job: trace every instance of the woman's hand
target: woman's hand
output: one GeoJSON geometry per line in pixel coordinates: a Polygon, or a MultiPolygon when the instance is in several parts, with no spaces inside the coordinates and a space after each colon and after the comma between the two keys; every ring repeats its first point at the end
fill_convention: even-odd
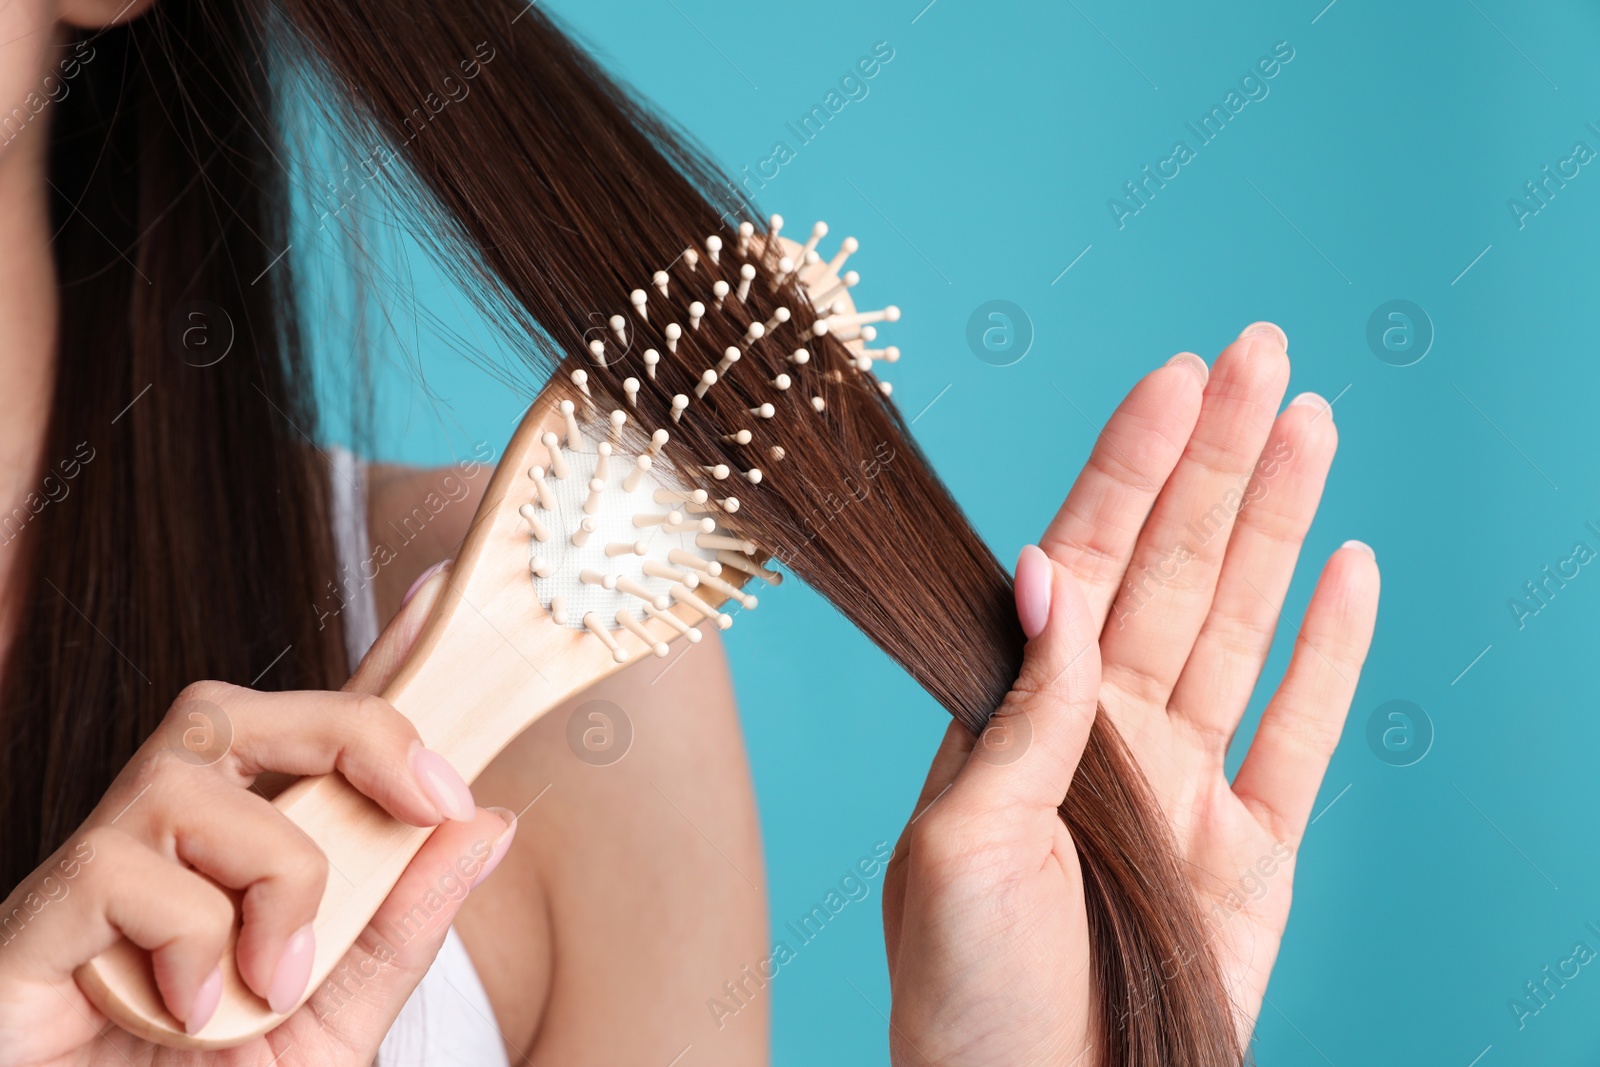
{"type": "Polygon", "coordinates": [[[41,1064],[370,1064],[388,1027],[436,952],[467,888],[487,875],[508,844],[515,823],[509,813],[476,809],[467,786],[442,758],[422,748],[411,722],[375,694],[401,663],[445,581],[441,575],[422,586],[341,693],[262,693],[212,682],[188,688],[78,831],[6,900],[0,913],[0,1065],[41,1064]],[[244,983],[280,1010],[297,1002],[306,989],[314,948],[310,926],[330,872],[322,852],[261,795],[250,789],[259,776],[321,774],[336,770],[395,817],[416,826],[438,825],[345,963],[361,976],[357,996],[341,997],[337,1011],[312,1000],[271,1033],[236,1049],[201,1057],[148,1044],[112,1027],[75,986],[73,972],[123,936],[149,951],[166,1007],[193,1032],[201,1029],[218,1004],[221,959],[235,912],[221,885],[239,891],[243,921],[235,953],[244,983]],[[397,948],[376,936],[430,892],[444,901],[424,930],[397,948]],[[222,732],[230,741],[210,749],[222,732]]]}
{"type": "MultiPolygon", "coordinates": [[[[1335,552],[1321,573],[1281,685],[1268,704],[1240,770],[1230,785],[1223,762],[1270,649],[1284,598],[1337,444],[1330,406],[1307,393],[1278,413],[1290,371],[1282,333],[1273,325],[1257,323],[1224,351],[1209,376],[1198,357],[1184,353],[1140,382],[1114,414],[1041,546],[1055,568],[1073,576],[1084,601],[1057,577],[1047,631],[1029,644],[1072,646],[1078,628],[1099,636],[1098,700],[1120,731],[1164,808],[1240,1019],[1242,1043],[1253,1029],[1288,917],[1295,858],[1328,761],[1340,735],[1374,626],[1380,579],[1371,549],[1354,541],[1335,552]]],[[[1083,1034],[1092,995],[1081,902],[1041,909],[1042,880],[1060,878],[1052,893],[1073,893],[1077,865],[1048,793],[1029,794],[1025,808],[1000,785],[1031,763],[1028,781],[1075,766],[1088,724],[1065,728],[1095,703],[1081,689],[1092,653],[1086,650],[1071,670],[1041,688],[1029,666],[1008,705],[1031,701],[1032,744],[1021,754],[972,742],[954,727],[941,750],[886,884],[885,919],[895,1003],[895,1047],[939,1043],[938,1063],[1057,1061],[1083,1034]],[[960,1055],[966,1048],[988,1051],[1016,1034],[998,1057],[960,1055]],[[947,961],[930,979],[924,960],[947,961]]],[[[1019,614],[1028,626],[1028,606],[1030,549],[1018,565],[1019,614]]]]}
{"type": "Polygon", "coordinates": [[[958,722],[948,728],[910,823],[893,856],[885,884],[884,923],[892,990],[890,1048],[895,1065],[1074,1065],[1088,1046],[1094,992],[1082,878],[1074,842],[1056,811],[1071,782],[1094,719],[1101,672],[1096,626],[1076,581],[1031,545],[1018,560],[1015,585],[1018,614],[1028,639],[1020,678],[978,745],[958,722]]]}

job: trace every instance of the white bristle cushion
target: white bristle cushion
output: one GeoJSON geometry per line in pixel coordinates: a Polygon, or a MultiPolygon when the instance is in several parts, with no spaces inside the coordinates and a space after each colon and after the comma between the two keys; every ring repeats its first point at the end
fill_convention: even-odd
{"type": "MultiPolygon", "coordinates": [[[[619,630],[615,614],[623,608],[647,623],[650,619],[640,598],[628,593],[583,583],[578,576],[585,570],[632,579],[650,593],[670,596],[672,580],[643,573],[642,566],[647,559],[689,574],[698,574],[691,568],[668,561],[667,552],[674,547],[711,562],[716,552],[694,544],[705,514],[691,514],[678,505],[657,503],[652,495],[665,485],[654,473],[665,463],[655,456],[657,467],[643,475],[633,493],[623,489],[623,480],[634,471],[636,456],[619,450],[609,457],[607,482],[593,516],[583,510],[599,458],[594,441],[585,440],[586,451],[576,453],[562,445],[562,456],[570,470],[564,479],[546,471],[545,479],[555,499],[554,510],[543,509],[529,486],[529,497],[539,519],[551,533],[549,542],[536,541],[529,533],[529,562],[540,555],[553,569],[548,578],[529,573],[539,600],[548,610],[554,598],[562,598],[568,628],[584,630],[583,616],[592,611],[608,630],[619,630]],[[664,526],[637,527],[632,520],[637,514],[664,515],[676,509],[683,512],[682,532],[671,532],[664,526]],[[647,555],[606,555],[606,546],[615,542],[632,543],[642,541],[647,545],[647,555]],[[594,520],[596,530],[582,547],[572,544],[571,537],[586,517],[594,520]]],[[[694,592],[713,606],[723,598],[713,590],[694,592]]]]}

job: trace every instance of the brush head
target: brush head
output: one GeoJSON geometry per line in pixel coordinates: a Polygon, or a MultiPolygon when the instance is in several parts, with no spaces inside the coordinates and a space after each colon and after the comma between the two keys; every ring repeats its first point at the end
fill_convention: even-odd
{"type": "Polygon", "coordinates": [[[756,546],[719,522],[741,507],[736,495],[714,497],[705,490],[673,488],[679,481],[660,451],[671,435],[662,429],[645,438],[630,432],[627,414],[619,409],[605,415],[577,402],[563,401],[559,408],[569,428],[564,442],[552,432],[543,435],[551,466],[528,469],[531,499],[518,508],[528,527],[529,570],[536,595],[556,624],[590,632],[607,646],[618,663],[631,658],[636,640],[657,656],[667,655],[667,643],[648,630],[647,621],[659,620],[672,631],[698,641],[701,634],[670,609],[682,607],[692,616],[726,630],[733,618],[718,607],[727,600],[751,610],[758,600],[737,587],[751,572],[735,571],[736,583],[725,580],[719,550],[754,558],[756,546]]]}
{"type": "Polygon", "coordinates": [[[758,440],[760,428],[786,404],[810,414],[826,410],[825,391],[851,373],[887,397],[890,387],[870,376],[876,362],[898,360],[898,348],[870,349],[878,322],[898,321],[898,307],[858,313],[848,295],[860,276],[842,267],[858,243],[847,237],[832,260],[824,261],[815,249],[828,227],[817,222],[804,246],[777,235],[783,222],[775,215],[765,236],[742,223],[733,242],[713,234],[639,287],[624,293],[586,349],[595,374],[606,375],[604,394],[624,396],[627,410],[597,404],[588,368],[571,371],[569,397],[556,405],[564,433],[544,432],[542,440],[549,462],[528,469],[528,501],[517,509],[527,526],[529,571],[535,594],[555,624],[592,634],[620,664],[642,651],[663,657],[675,635],[698,641],[701,633],[684,618],[730,627],[733,615],[722,606],[754,609],[759,601],[742,587],[754,576],[775,584],[781,576],[763,566],[771,551],[740,532],[741,490],[754,491],[788,455],[782,444],[758,440]],[[675,431],[702,419],[716,420],[714,439],[749,458],[739,464],[698,462],[671,443],[675,431]],[[846,350],[845,369],[824,370],[813,361],[806,342],[828,334],[846,350]],[[751,298],[761,263],[772,294],[792,293],[800,298],[756,316],[751,298]],[[711,336],[728,337],[730,323],[739,343],[713,346],[711,336]],[[673,381],[693,383],[677,393],[662,388],[670,373],[673,381]],[[631,360],[644,375],[621,377],[631,360]]]}

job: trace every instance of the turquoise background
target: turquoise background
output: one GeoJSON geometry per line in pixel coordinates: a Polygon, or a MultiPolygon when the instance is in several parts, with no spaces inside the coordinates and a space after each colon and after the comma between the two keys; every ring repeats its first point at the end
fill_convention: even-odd
{"type": "MultiPolygon", "coordinates": [[[[1576,0],[1522,6],[1503,1],[1184,4],[1101,0],[983,4],[962,0],[755,5],[699,0],[564,0],[551,4],[624,76],[684,124],[730,169],[754,164],[880,40],[895,57],[760,194],[798,230],[818,216],[862,240],[860,300],[901,304],[906,317],[883,334],[907,353],[887,374],[916,429],[931,458],[1002,559],[1039,535],[1086,457],[1098,426],[1137,377],[1184,348],[1213,357],[1247,322],[1270,317],[1289,332],[1293,385],[1334,399],[1342,447],[1285,614],[1298,619],[1323,558],[1350,536],[1374,544],[1386,581],[1376,643],[1302,853],[1295,909],[1256,1038],[1261,1064],[1591,1064],[1600,1056],[1600,967],[1585,967],[1520,1027],[1510,1001],[1583,942],[1600,951],[1600,865],[1597,685],[1600,566],[1585,567],[1520,628],[1508,602],[1582,541],[1600,550],[1595,397],[1600,165],[1583,166],[1521,229],[1507,202],[1581,140],[1600,152],[1600,11],[1576,0]],[[1282,40],[1295,54],[1218,136],[1119,229],[1106,203],[1177,140],[1282,40]],[[1001,368],[978,359],[965,341],[969,314],[992,298],[1020,305],[1035,335],[1026,359],[1001,368]],[[1401,368],[1378,358],[1366,339],[1369,316],[1393,298],[1420,305],[1435,335],[1425,359],[1401,368]],[[1431,722],[1432,747],[1412,766],[1390,766],[1367,741],[1367,720],[1388,700],[1411,700],[1431,722]],[[974,428],[1000,425],[1010,443],[1000,456],[975,448],[974,428]]],[[[899,834],[946,716],[813,593],[790,582],[729,637],[762,811],[775,928],[808,909],[875,843],[899,834]]],[[[391,325],[375,338],[380,401],[372,436],[381,457],[441,464],[483,439],[500,446],[526,397],[461,357],[491,340],[420,255],[399,245],[377,290],[391,325]]],[[[776,1063],[884,1063],[888,995],[875,880],[870,902],[850,906],[773,983],[776,1063]]],[[[348,406],[349,345],[333,302],[316,307],[330,407],[348,406]]],[[[1285,627],[1265,674],[1276,683],[1294,635],[1285,627]]],[[[309,241],[296,250],[335,277],[341,265],[309,241]]],[[[1243,753],[1263,692],[1235,746],[1243,753]]]]}

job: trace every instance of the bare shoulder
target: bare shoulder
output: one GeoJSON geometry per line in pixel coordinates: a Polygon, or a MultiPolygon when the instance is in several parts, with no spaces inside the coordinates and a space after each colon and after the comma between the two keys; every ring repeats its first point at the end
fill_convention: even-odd
{"type": "Polygon", "coordinates": [[[380,624],[392,618],[414,580],[435,563],[453,556],[467,532],[495,467],[485,451],[483,459],[471,454],[447,466],[426,467],[374,464],[368,468],[367,514],[373,558],[379,567],[374,587],[380,624]]]}

